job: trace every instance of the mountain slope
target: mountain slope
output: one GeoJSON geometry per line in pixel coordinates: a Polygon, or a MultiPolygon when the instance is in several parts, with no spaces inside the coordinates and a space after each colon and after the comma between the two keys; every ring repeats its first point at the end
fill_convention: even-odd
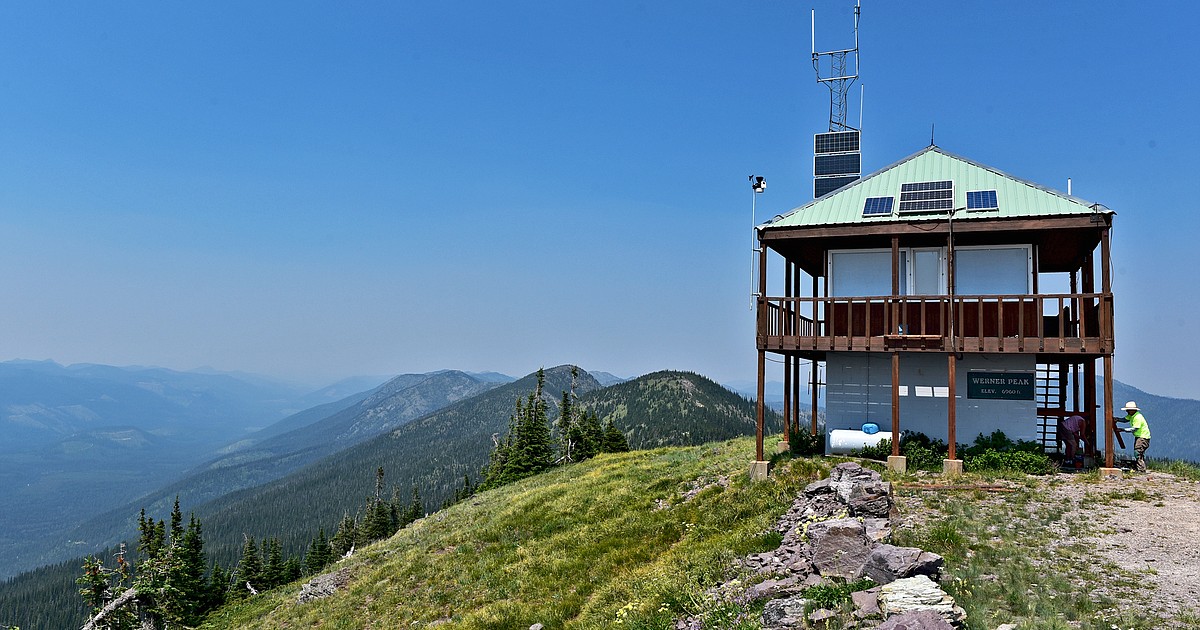
{"type": "MultiPolygon", "coordinates": [[[[320,526],[332,530],[345,513],[354,513],[373,490],[375,469],[383,466],[387,483],[407,496],[413,486],[419,487],[427,506],[439,505],[461,486],[465,475],[475,481],[490,452],[494,434],[505,432],[516,401],[535,390],[536,376],[530,375],[453,404],[318,461],[270,483],[233,493],[197,508],[215,557],[236,557],[243,532],[256,536],[278,536],[286,549],[301,551],[320,526]]],[[[547,399],[557,404],[557,394],[571,387],[570,366],[562,366],[545,370],[547,399]]],[[[575,386],[577,392],[584,393],[600,387],[587,373],[581,372],[575,386]]]]}
{"type": "MultiPolygon", "coordinates": [[[[1134,400],[1146,415],[1151,431],[1151,446],[1147,454],[1150,458],[1180,459],[1200,463],[1200,433],[1196,429],[1196,419],[1200,417],[1200,401],[1154,395],[1118,381],[1114,381],[1114,413],[1119,417],[1123,415],[1120,408],[1126,401],[1134,400]]],[[[1126,438],[1127,449],[1132,457],[1132,440],[1126,438]]]]}
{"type": "MultiPolygon", "coordinates": [[[[632,448],[642,449],[668,445],[689,445],[754,434],[756,429],[756,407],[755,403],[703,376],[690,372],[660,371],[615,384],[579,398],[583,408],[596,412],[602,422],[610,419],[626,434],[632,448]]],[[[782,431],[782,420],[778,414],[768,408],[766,434],[782,431]]]]}
{"type": "Polygon", "coordinates": [[[195,374],[155,368],[125,368],[97,365],[62,366],[53,362],[12,361],[0,363],[0,506],[0,552],[7,560],[0,568],[0,577],[40,563],[38,549],[54,535],[59,535],[77,523],[144,494],[215,453],[221,445],[248,433],[248,428],[274,423],[304,392],[260,379],[251,383],[225,374],[195,374]]]}
{"type": "Polygon", "coordinates": [[[724,574],[732,557],[773,548],[779,536],[765,533],[810,480],[817,478],[823,469],[805,460],[776,469],[771,483],[750,483],[745,473],[753,450],[753,439],[742,439],[724,443],[601,456],[490,491],[415,523],[387,541],[365,548],[337,566],[347,569],[349,587],[324,600],[297,606],[298,583],[220,610],[203,625],[207,628],[360,627],[370,618],[372,627],[527,628],[537,622],[549,627],[610,628],[625,615],[653,615],[656,608],[694,603],[724,574]],[[725,480],[687,499],[686,492],[719,479],[725,480]]]}
{"type": "Polygon", "coordinates": [[[235,491],[269,483],[314,462],[451,403],[493,388],[495,384],[454,370],[427,374],[411,374],[398,376],[371,392],[362,393],[298,414],[282,422],[301,425],[297,429],[236,449],[191,471],[188,476],[79,525],[67,535],[68,543],[45,552],[38,559],[41,563],[52,562],[77,553],[79,548],[99,548],[115,544],[133,531],[136,516],[141,508],[158,515],[167,513],[176,497],[191,509],[235,491]],[[322,413],[322,418],[314,422],[310,417],[322,413]]]}

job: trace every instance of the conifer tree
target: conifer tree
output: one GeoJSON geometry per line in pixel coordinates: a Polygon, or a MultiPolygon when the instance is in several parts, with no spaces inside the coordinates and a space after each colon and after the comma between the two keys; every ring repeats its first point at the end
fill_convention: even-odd
{"type": "Polygon", "coordinates": [[[630,448],[625,434],[615,427],[613,421],[610,417],[605,424],[603,435],[603,452],[617,453],[622,452],[628,452],[630,448]]]}
{"type": "Polygon", "coordinates": [[[283,568],[281,584],[286,584],[294,581],[300,578],[302,574],[302,567],[300,559],[294,555],[288,557],[283,568]]]}
{"type": "Polygon", "coordinates": [[[318,532],[317,536],[310,544],[307,552],[305,555],[305,569],[307,574],[315,574],[321,571],[331,560],[333,552],[323,527],[321,527],[318,532]]]}
{"type": "Polygon", "coordinates": [[[203,610],[207,611],[212,610],[224,604],[226,595],[230,588],[232,575],[218,563],[214,562],[205,591],[205,596],[203,610]]]}
{"type": "Polygon", "coordinates": [[[263,563],[261,578],[261,589],[270,589],[285,583],[284,568],[281,545],[277,537],[264,540],[262,547],[263,563]]]}
{"type": "Polygon", "coordinates": [[[356,519],[347,513],[344,516],[339,526],[337,531],[331,540],[330,544],[335,558],[343,556],[353,548],[357,539],[357,526],[356,519]]]}
{"type": "Polygon", "coordinates": [[[594,411],[589,410],[582,413],[576,425],[578,447],[580,460],[591,458],[603,451],[603,433],[597,416],[594,411]]]}
{"type": "Polygon", "coordinates": [[[405,525],[409,524],[423,517],[424,515],[424,505],[418,487],[414,485],[412,491],[412,497],[410,501],[403,520],[405,525]]]}
{"type": "Polygon", "coordinates": [[[252,536],[245,535],[242,556],[235,570],[229,593],[231,597],[240,598],[250,595],[248,584],[256,590],[263,590],[262,575],[263,567],[257,544],[252,536]]]}

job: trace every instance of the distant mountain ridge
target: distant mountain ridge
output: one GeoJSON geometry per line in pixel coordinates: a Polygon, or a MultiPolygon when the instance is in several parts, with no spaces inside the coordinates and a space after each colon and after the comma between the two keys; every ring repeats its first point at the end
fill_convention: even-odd
{"type": "Polygon", "coordinates": [[[0,569],[0,577],[38,561],[34,542],[154,489],[215,453],[223,445],[249,433],[248,428],[277,422],[305,391],[264,379],[248,382],[229,375],[178,372],[161,368],[119,367],[90,364],[64,366],[52,361],[16,361],[0,362],[0,506],[0,549],[7,561],[0,569]]]}
{"type": "MultiPolygon", "coordinates": [[[[611,420],[625,432],[632,448],[641,449],[672,445],[692,445],[756,433],[756,403],[700,374],[678,371],[659,371],[615,384],[581,397],[579,404],[583,408],[596,412],[602,421],[611,420]]],[[[782,421],[777,413],[768,409],[767,423],[768,431],[782,431],[782,421]]]]}
{"type": "MultiPolygon", "coordinates": [[[[371,391],[358,394],[292,416],[279,423],[294,428],[277,434],[270,430],[249,437],[220,456],[194,469],[185,477],[89,520],[72,529],[66,537],[71,541],[81,541],[90,548],[114,544],[127,534],[140,508],[146,508],[149,513],[164,513],[177,495],[185,505],[195,506],[242,489],[266,484],[327,456],[371,438],[460,399],[467,398],[497,386],[456,370],[433,373],[400,375],[371,391]],[[254,439],[261,434],[266,436],[260,441],[254,439]]],[[[73,555],[81,542],[43,550],[37,559],[39,563],[51,562],[73,555]]]]}

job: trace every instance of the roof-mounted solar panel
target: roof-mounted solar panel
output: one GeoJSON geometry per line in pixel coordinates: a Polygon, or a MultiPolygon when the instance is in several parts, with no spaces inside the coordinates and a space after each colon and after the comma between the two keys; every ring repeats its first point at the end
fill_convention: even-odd
{"type": "Polygon", "coordinates": [[[860,178],[856,175],[851,176],[829,177],[820,177],[814,179],[814,198],[819,198],[829,193],[853,182],[860,178]]]}
{"type": "Polygon", "coordinates": [[[996,190],[983,190],[981,191],[970,191],[966,192],[967,210],[989,210],[998,209],[997,194],[996,190]]]}
{"type": "Polygon", "coordinates": [[[893,207],[894,197],[870,197],[865,200],[862,216],[884,216],[891,215],[893,207]]]}
{"type": "Polygon", "coordinates": [[[814,153],[818,155],[837,153],[856,152],[860,151],[860,131],[856,130],[814,134],[814,153]]]}
{"type": "Polygon", "coordinates": [[[953,209],[953,181],[947,180],[942,181],[920,182],[902,184],[900,197],[899,212],[903,214],[910,213],[936,212],[953,209]]]}

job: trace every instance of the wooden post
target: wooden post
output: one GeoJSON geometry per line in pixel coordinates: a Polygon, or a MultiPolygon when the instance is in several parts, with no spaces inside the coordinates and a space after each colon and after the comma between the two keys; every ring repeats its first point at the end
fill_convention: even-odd
{"type": "Polygon", "coordinates": [[[1109,228],[1104,228],[1101,233],[1101,275],[1102,279],[1100,307],[1100,329],[1104,367],[1104,404],[1106,440],[1105,456],[1106,468],[1113,468],[1115,459],[1113,446],[1115,425],[1114,420],[1113,389],[1113,356],[1114,348],[1110,345],[1104,344],[1104,340],[1114,339],[1111,303],[1111,268],[1109,228]]]}
{"type": "Polygon", "coordinates": [[[1105,444],[1105,468],[1114,468],[1114,462],[1115,458],[1113,445],[1115,432],[1113,396],[1112,389],[1113,377],[1112,373],[1113,367],[1113,360],[1111,354],[1105,354],[1103,359],[1104,363],[1104,395],[1105,433],[1106,437],[1105,444]]]}
{"type": "MultiPolygon", "coordinates": [[[[790,422],[793,404],[791,383],[793,366],[793,356],[784,354],[783,369],[783,434],[785,442],[790,439],[790,422]]],[[[793,306],[798,307],[798,302],[794,303],[789,299],[785,299],[783,311],[785,315],[785,324],[783,332],[784,336],[791,336],[799,333],[794,327],[794,323],[798,323],[798,318],[794,317],[792,310],[793,306]]],[[[785,298],[793,298],[793,262],[785,260],[785,275],[784,290],[785,298]]]]}
{"type": "MultiPolygon", "coordinates": [[[[766,358],[765,346],[760,339],[758,352],[757,371],[756,441],[756,461],[765,461],[764,454],[765,395],[765,366],[766,358]]],[[[766,298],[767,282],[766,278],[767,266],[767,248],[760,238],[759,243],[759,285],[758,312],[758,332],[760,336],[766,334],[766,298]]]]}
{"type": "MultiPolygon", "coordinates": [[[[799,434],[799,419],[800,415],[799,411],[800,383],[800,371],[801,361],[799,355],[793,357],[794,367],[792,385],[792,418],[789,420],[795,433],[799,434]]],[[[796,304],[796,316],[797,328],[799,325],[799,319],[801,312],[800,304],[801,304],[800,298],[802,294],[802,285],[801,280],[802,270],[798,265],[796,271],[793,277],[793,295],[797,297],[796,304]]],[[[798,328],[795,334],[799,335],[798,328]]]]}
{"type": "Polygon", "coordinates": [[[956,357],[955,352],[951,351],[948,355],[948,385],[949,389],[948,402],[948,459],[953,460],[957,459],[956,454],[956,357]]]}
{"type": "Polygon", "coordinates": [[[899,277],[900,269],[899,238],[894,236],[891,238],[892,262],[892,285],[891,292],[892,296],[891,305],[891,313],[890,330],[885,330],[885,334],[898,334],[899,314],[899,305],[898,298],[900,291],[900,281],[899,277]]]}
{"type": "Polygon", "coordinates": [[[785,442],[790,444],[790,431],[792,407],[791,384],[794,358],[790,355],[784,355],[784,375],[783,386],[784,390],[783,413],[783,437],[785,442]]]}
{"type": "Polygon", "coordinates": [[[818,362],[815,358],[810,362],[811,396],[811,416],[810,420],[811,428],[811,434],[815,436],[818,432],[818,391],[819,386],[818,369],[818,362]]]}
{"type": "Polygon", "coordinates": [[[900,449],[899,445],[900,437],[900,409],[899,388],[900,366],[900,355],[898,351],[893,351],[891,361],[892,385],[892,456],[900,456],[900,449]]]}

